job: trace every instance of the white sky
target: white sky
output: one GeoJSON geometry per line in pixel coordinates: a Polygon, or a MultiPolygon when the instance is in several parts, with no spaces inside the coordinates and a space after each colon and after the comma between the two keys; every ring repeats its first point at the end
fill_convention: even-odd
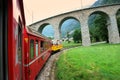
{"type": "Polygon", "coordinates": [[[82,7],[83,8],[91,6],[96,0],[23,0],[24,2],[25,14],[26,20],[26,24],[28,25],[40,20],[56,15],[67,12],[79,9],[82,7]],[[81,4],[82,2],[82,6],[81,4]]]}

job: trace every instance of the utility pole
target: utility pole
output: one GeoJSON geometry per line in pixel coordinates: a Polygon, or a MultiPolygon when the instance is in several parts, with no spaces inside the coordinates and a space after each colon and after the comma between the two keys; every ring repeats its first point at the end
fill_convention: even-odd
{"type": "Polygon", "coordinates": [[[33,10],[32,12],[32,24],[33,22],[33,17],[34,19],[33,10]]]}
{"type": "Polygon", "coordinates": [[[83,8],[82,1],[82,0],[81,1],[81,10],[83,8]]]}
{"type": "Polygon", "coordinates": [[[83,16],[82,8],[83,10],[83,4],[82,0],[81,1],[81,12],[83,16]]]}

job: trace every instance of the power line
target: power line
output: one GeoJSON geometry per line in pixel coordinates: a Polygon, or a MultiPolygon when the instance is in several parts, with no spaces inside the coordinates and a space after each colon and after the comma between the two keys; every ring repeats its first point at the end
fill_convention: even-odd
{"type": "Polygon", "coordinates": [[[30,16],[31,15],[32,17],[32,12],[30,12],[26,4],[25,6],[25,10],[26,8],[27,14],[28,12],[30,16]]]}
{"type": "Polygon", "coordinates": [[[81,10],[83,8],[82,1],[82,0],[81,1],[81,10]]]}
{"type": "Polygon", "coordinates": [[[25,15],[27,19],[28,17],[29,16],[31,17],[29,18],[31,19],[27,20],[29,24],[30,23],[33,23],[34,16],[33,15],[33,10],[31,10],[26,6],[28,5],[24,4],[25,6],[25,15]]]}

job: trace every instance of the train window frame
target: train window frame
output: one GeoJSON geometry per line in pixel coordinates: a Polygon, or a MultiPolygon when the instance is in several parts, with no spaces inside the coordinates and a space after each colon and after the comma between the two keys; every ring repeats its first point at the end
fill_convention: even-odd
{"type": "Polygon", "coordinates": [[[38,44],[40,45],[38,45],[39,51],[38,55],[42,54],[41,53],[41,41],[39,40],[38,44]]]}
{"type": "Polygon", "coordinates": [[[40,51],[41,53],[44,52],[44,41],[42,39],[40,42],[40,51]]]}
{"type": "Polygon", "coordinates": [[[45,41],[44,45],[44,49],[47,50],[47,42],[45,41]]]}
{"type": "Polygon", "coordinates": [[[17,50],[18,60],[22,60],[22,24],[19,22],[17,27],[18,27],[18,43],[17,43],[17,49],[19,49],[17,50]],[[19,38],[21,38],[20,40],[19,38]],[[19,54],[20,52],[21,54],[19,54]],[[21,32],[21,33],[20,33],[21,32]],[[19,35],[20,34],[20,35],[19,35]]]}
{"type": "Polygon", "coordinates": [[[42,58],[43,61],[45,59],[45,55],[43,55],[42,58]]]}
{"type": "Polygon", "coordinates": [[[33,60],[35,55],[34,53],[35,47],[34,49],[34,39],[30,39],[30,41],[29,52],[30,50],[29,55],[30,60],[33,60]],[[32,54],[31,52],[31,48],[32,46],[33,48],[32,54]],[[33,41],[33,45],[31,46],[31,41],[33,41]]]}
{"type": "MultiPolygon", "coordinates": [[[[17,49],[18,60],[22,62],[22,47],[23,47],[22,42],[23,44],[22,39],[23,35],[22,34],[22,21],[19,15],[18,21],[19,21],[17,25],[18,35],[17,34],[18,40],[17,47],[18,51],[17,49]],[[19,54],[20,52],[21,54],[19,54]]],[[[21,62],[21,64],[22,64],[22,63],[21,62]]]]}

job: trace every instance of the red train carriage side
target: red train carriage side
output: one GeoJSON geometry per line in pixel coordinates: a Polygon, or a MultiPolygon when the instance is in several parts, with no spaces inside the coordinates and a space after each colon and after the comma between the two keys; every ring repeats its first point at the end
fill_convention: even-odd
{"type": "Polygon", "coordinates": [[[26,27],[24,31],[24,55],[25,53],[24,60],[24,64],[25,76],[25,80],[35,80],[36,77],[39,72],[42,68],[46,61],[49,57],[51,54],[51,41],[46,38],[45,37],[40,35],[40,34],[35,31],[31,29],[26,27]]]}
{"type": "Polygon", "coordinates": [[[24,79],[23,64],[23,48],[24,50],[22,43],[23,45],[23,31],[25,24],[24,12],[23,5],[23,1],[21,0],[0,0],[0,80],[22,80],[24,79]]]}

